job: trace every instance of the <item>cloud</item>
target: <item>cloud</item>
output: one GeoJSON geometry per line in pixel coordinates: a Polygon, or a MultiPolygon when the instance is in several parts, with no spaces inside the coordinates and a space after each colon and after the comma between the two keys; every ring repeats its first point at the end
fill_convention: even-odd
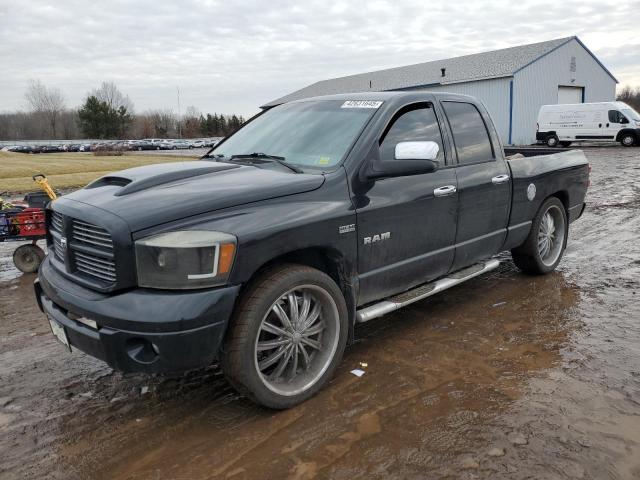
{"type": "Polygon", "coordinates": [[[299,2],[281,0],[234,2],[185,0],[173,2],[143,0],[137,1],[32,0],[28,2],[0,1],[0,111],[24,107],[23,94],[29,79],[37,78],[64,91],[70,105],[79,105],[87,92],[105,80],[113,80],[133,100],[138,111],[153,108],[177,108],[176,87],[180,87],[182,109],[193,104],[201,111],[238,112],[249,116],[260,104],[322,79],[460,55],[577,34],[624,84],[640,85],[640,62],[637,39],[637,13],[633,2],[599,1],[538,2],[526,0],[514,4],[506,0],[484,1],[403,1],[333,2],[314,0],[299,2]]]}

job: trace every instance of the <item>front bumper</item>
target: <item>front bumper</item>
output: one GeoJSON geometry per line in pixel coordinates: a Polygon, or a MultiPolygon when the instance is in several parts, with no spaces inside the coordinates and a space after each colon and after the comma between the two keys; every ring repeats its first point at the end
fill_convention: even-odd
{"type": "Polygon", "coordinates": [[[34,283],[36,298],[41,310],[48,316],[63,326],[71,346],[102,360],[115,369],[126,372],[164,373],[185,371],[209,365],[217,357],[240,287],[236,286],[196,291],[165,291],[139,288],[116,294],[104,294],[79,286],[60,275],[51,265],[48,256],[40,267],[39,277],[34,283]],[[97,329],[87,325],[82,318],[96,321],[97,329]]]}

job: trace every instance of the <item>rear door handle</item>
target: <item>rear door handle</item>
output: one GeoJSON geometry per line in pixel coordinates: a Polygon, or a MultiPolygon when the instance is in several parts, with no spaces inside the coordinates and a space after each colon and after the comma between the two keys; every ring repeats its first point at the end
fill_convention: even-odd
{"type": "Polygon", "coordinates": [[[504,183],[509,181],[510,178],[509,175],[505,174],[501,174],[492,178],[492,183],[496,185],[504,183]]]}
{"type": "Polygon", "coordinates": [[[441,197],[448,196],[454,194],[457,190],[456,186],[452,185],[449,185],[437,188],[433,191],[435,197],[441,197]]]}

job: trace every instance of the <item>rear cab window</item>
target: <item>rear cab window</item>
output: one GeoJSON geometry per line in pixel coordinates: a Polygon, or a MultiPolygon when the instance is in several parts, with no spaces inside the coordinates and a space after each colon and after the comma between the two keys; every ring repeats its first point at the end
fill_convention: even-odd
{"type": "Polygon", "coordinates": [[[453,137],[459,165],[465,165],[486,162],[495,160],[494,150],[492,145],[487,127],[481,114],[475,105],[465,102],[443,101],[442,103],[453,137]]]}

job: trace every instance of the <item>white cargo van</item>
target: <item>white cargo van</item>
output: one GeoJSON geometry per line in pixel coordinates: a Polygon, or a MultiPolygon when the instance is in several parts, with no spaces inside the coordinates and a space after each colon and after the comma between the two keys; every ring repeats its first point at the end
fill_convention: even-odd
{"type": "Polygon", "coordinates": [[[549,147],[568,146],[573,142],[581,141],[598,142],[619,142],[624,146],[640,145],[640,115],[633,108],[622,102],[602,102],[598,103],[543,105],[539,111],[536,138],[537,142],[545,142],[549,147]]]}

